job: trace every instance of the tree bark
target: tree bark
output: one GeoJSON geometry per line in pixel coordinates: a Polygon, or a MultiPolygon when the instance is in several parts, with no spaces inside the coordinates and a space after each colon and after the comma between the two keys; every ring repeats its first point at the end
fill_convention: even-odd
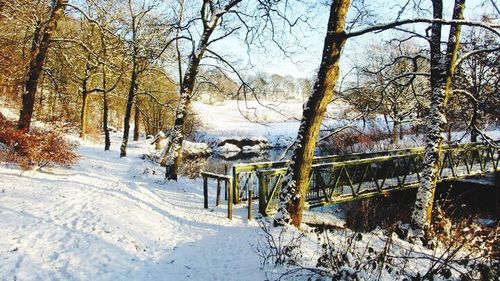
{"type": "Polygon", "coordinates": [[[134,129],[133,140],[138,142],[140,134],[140,129],[141,113],[139,107],[139,102],[137,98],[136,97],[136,101],[134,111],[134,129]]]}
{"type": "MultiPolygon", "coordinates": [[[[437,181],[438,174],[441,166],[441,154],[443,138],[442,136],[446,123],[444,111],[451,92],[451,84],[455,69],[455,64],[457,57],[459,45],[461,25],[457,24],[451,24],[446,53],[441,53],[441,36],[442,24],[438,23],[433,23],[431,29],[431,39],[430,43],[431,57],[431,87],[432,91],[430,112],[427,119],[426,138],[426,145],[424,155],[422,177],[420,185],[418,189],[412,216],[412,226],[416,231],[416,235],[423,238],[428,235],[430,230],[434,197],[437,181]]],[[[465,4],[465,0],[455,0],[454,4],[453,19],[463,19],[463,12],[465,4]]],[[[442,0],[433,0],[433,14],[434,18],[442,18],[443,14],[443,7],[442,0]]]]}
{"type": "Polygon", "coordinates": [[[87,121],[88,101],[87,81],[86,78],[83,82],[82,97],[82,103],[80,120],[81,122],[80,134],[80,138],[84,138],[86,134],[87,128],[87,121]]]}
{"type": "Polygon", "coordinates": [[[64,12],[66,0],[56,0],[53,5],[50,17],[43,27],[37,26],[34,33],[30,55],[29,68],[25,82],[25,88],[22,97],[22,106],[18,123],[18,129],[25,131],[29,131],[34,108],[34,104],[38,85],[38,81],[41,75],[42,69],[46,59],[51,37],[56,30],[58,21],[62,18],[64,12]]]}
{"type": "Polygon", "coordinates": [[[337,1],[332,1],[321,63],[312,93],[309,97],[304,109],[301,123],[296,140],[294,144],[294,152],[289,166],[285,175],[280,193],[280,203],[277,214],[275,218],[275,224],[280,225],[290,223],[296,227],[300,227],[305,199],[305,195],[308,188],[312,161],[314,154],[315,146],[324,114],[329,103],[333,95],[333,91],[339,75],[339,63],[342,48],[346,40],[345,33],[345,22],[350,2],[350,0],[339,0],[337,1]]]}
{"type": "Polygon", "coordinates": [[[103,128],[105,136],[105,145],[104,150],[106,151],[110,149],[111,142],[110,141],[110,137],[108,125],[109,113],[109,108],[108,93],[106,89],[107,79],[106,67],[104,63],[103,62],[102,67],[103,75],[102,84],[104,92],[103,93],[103,128]]]}
{"type": "Polygon", "coordinates": [[[88,87],[88,82],[90,78],[89,70],[90,66],[88,60],[90,59],[90,55],[88,56],[87,57],[87,62],[85,68],[85,72],[84,77],[82,81],[82,103],[80,120],[81,124],[80,131],[80,138],[84,138],[86,134],[87,130],[87,123],[88,101],[89,92],[88,87]]]}
{"type": "Polygon", "coordinates": [[[401,126],[399,121],[395,120],[393,120],[393,125],[392,138],[391,143],[397,146],[400,135],[399,135],[400,130],[400,126],[401,126]]]}
{"type": "Polygon", "coordinates": [[[477,142],[478,138],[478,132],[476,128],[478,127],[478,107],[477,100],[472,100],[473,110],[473,112],[471,120],[471,127],[472,127],[470,132],[471,136],[470,137],[470,141],[473,143],[477,142]]]}
{"type": "Polygon", "coordinates": [[[107,81],[107,70],[105,61],[108,59],[107,54],[107,46],[104,32],[100,32],[100,36],[102,51],[103,60],[100,63],[102,70],[102,78],[103,100],[103,110],[102,121],[103,129],[105,137],[105,141],[104,150],[106,151],[110,150],[110,145],[111,145],[108,125],[109,115],[109,103],[108,98],[107,81]]]}
{"type": "Polygon", "coordinates": [[[124,119],[124,127],[123,138],[122,143],[120,149],[120,157],[126,157],[126,151],[128,143],[129,136],[130,130],[130,122],[132,107],[134,102],[137,85],[137,78],[138,78],[136,62],[136,58],[134,56],[131,76],[128,96],[127,101],[125,114],[124,119]]]}
{"type": "MultiPolygon", "coordinates": [[[[110,150],[111,141],[110,140],[109,127],[108,129],[109,109],[107,92],[103,92],[103,128],[105,136],[105,145],[104,149],[105,151],[110,150]]],[[[104,87],[106,82],[105,83],[103,79],[103,85],[104,87]]]]}

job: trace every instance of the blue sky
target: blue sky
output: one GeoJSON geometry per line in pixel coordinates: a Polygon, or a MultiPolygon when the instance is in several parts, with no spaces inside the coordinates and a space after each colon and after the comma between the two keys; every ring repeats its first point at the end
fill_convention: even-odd
{"type": "MultiPolygon", "coordinates": [[[[324,34],[328,17],[328,7],[324,6],[316,10],[317,14],[311,15],[311,25],[315,28],[312,30],[300,29],[297,31],[300,35],[300,40],[292,44],[294,51],[292,58],[287,58],[276,48],[271,46],[264,48],[251,48],[251,55],[253,66],[249,69],[251,72],[260,71],[270,73],[277,73],[281,75],[291,75],[298,78],[312,77],[319,64],[322,51],[324,34]]],[[[389,31],[382,34],[370,34],[349,40],[345,47],[341,67],[345,72],[355,60],[366,60],[364,54],[366,50],[370,45],[380,43],[384,40],[393,36],[389,31]]],[[[395,17],[395,11],[397,11],[397,2],[391,2],[390,6],[386,1],[370,1],[369,6],[376,18],[377,22],[386,22],[395,17]]],[[[224,50],[231,50],[230,57],[234,59],[241,59],[247,62],[247,49],[237,39],[233,38],[228,40],[222,40],[218,47],[224,50]]],[[[477,18],[485,12],[480,4],[486,1],[472,0],[467,0],[465,16],[468,19],[472,19],[477,18]]],[[[451,16],[453,1],[447,0],[445,3],[444,11],[447,18],[451,16]]],[[[421,31],[425,29],[425,25],[416,25],[411,27],[421,31]]],[[[411,15],[401,17],[406,18],[411,17],[411,15]]],[[[443,34],[448,33],[445,28],[443,34]]],[[[431,3],[426,3],[429,7],[431,3]]]]}

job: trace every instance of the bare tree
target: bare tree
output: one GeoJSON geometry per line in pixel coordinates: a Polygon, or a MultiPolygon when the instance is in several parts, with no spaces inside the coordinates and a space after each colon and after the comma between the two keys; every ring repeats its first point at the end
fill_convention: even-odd
{"type": "MultiPolygon", "coordinates": [[[[457,63],[457,70],[453,93],[453,107],[448,107],[447,113],[448,119],[460,124],[460,129],[466,129],[470,134],[470,142],[477,142],[480,135],[484,134],[485,129],[495,123],[500,115],[500,70],[497,68],[500,63],[500,43],[497,37],[489,32],[476,28],[472,28],[465,34],[460,53],[460,57],[457,63]]],[[[448,122],[448,130],[451,130],[452,122],[448,122]]]]}
{"type": "MultiPolygon", "coordinates": [[[[162,26],[159,15],[155,14],[156,10],[160,5],[160,1],[140,1],[128,0],[127,5],[127,15],[121,21],[125,27],[125,31],[122,39],[128,43],[131,68],[130,73],[128,94],[124,118],[124,125],[123,138],[120,150],[120,157],[126,156],[127,147],[130,131],[130,119],[132,114],[132,110],[136,100],[136,94],[139,87],[140,75],[159,57],[158,53],[161,53],[158,42],[166,37],[170,31],[166,26],[162,26]]],[[[140,122],[138,122],[139,114],[136,106],[135,122],[136,128],[135,136],[138,137],[138,129],[140,122]]]]}
{"type": "Polygon", "coordinates": [[[29,131],[34,108],[35,98],[38,86],[38,82],[47,56],[51,38],[57,27],[58,22],[63,16],[66,5],[66,0],[57,0],[52,2],[50,8],[50,16],[45,21],[43,18],[39,18],[36,22],[30,53],[29,69],[26,77],[23,95],[22,96],[22,106],[18,123],[18,128],[22,130],[29,131]]]}
{"type": "MultiPolygon", "coordinates": [[[[446,121],[444,113],[445,107],[450,97],[452,81],[455,70],[455,65],[457,58],[460,39],[461,24],[452,24],[450,28],[447,47],[444,53],[441,49],[442,23],[432,23],[431,28],[430,53],[431,57],[430,61],[431,73],[430,83],[432,91],[429,115],[427,119],[426,138],[426,144],[424,156],[421,183],[418,189],[412,216],[412,224],[416,231],[416,235],[422,237],[429,231],[431,220],[432,209],[437,179],[440,168],[440,158],[442,146],[442,135],[446,121]]],[[[463,19],[463,13],[465,6],[465,0],[455,0],[453,11],[453,19],[463,19]]],[[[443,18],[443,5],[442,0],[433,0],[433,17],[437,19],[443,18]]]]}
{"type": "Polygon", "coordinates": [[[357,79],[338,94],[360,112],[367,110],[373,113],[378,113],[384,116],[388,129],[392,134],[391,143],[396,144],[403,135],[403,124],[414,123],[419,123],[420,121],[417,115],[418,109],[426,106],[426,99],[425,95],[428,91],[428,60],[423,51],[410,44],[406,44],[403,38],[403,42],[391,43],[371,47],[367,54],[370,59],[367,65],[356,66],[358,70],[357,79]]]}
{"type": "Polygon", "coordinates": [[[184,127],[185,119],[192,96],[195,85],[196,79],[199,69],[200,63],[208,49],[209,45],[213,42],[221,39],[231,34],[234,30],[229,32],[220,37],[213,39],[211,37],[215,30],[222,20],[223,16],[232,10],[236,6],[243,0],[230,0],[225,3],[222,1],[204,1],[201,6],[200,13],[202,25],[202,31],[196,47],[192,49],[189,58],[187,68],[180,81],[180,97],[174,119],[174,125],[168,137],[168,143],[165,149],[163,157],[160,164],[167,167],[167,171],[166,178],[173,180],[177,180],[178,172],[182,157],[182,145],[184,138],[184,127]]]}

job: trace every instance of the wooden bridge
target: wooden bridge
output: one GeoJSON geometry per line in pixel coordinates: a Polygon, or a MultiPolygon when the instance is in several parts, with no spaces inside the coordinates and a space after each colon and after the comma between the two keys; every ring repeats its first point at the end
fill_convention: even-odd
{"type": "MultiPolygon", "coordinates": [[[[346,202],[383,195],[391,192],[418,187],[421,175],[424,147],[368,153],[326,156],[314,158],[310,176],[309,187],[306,197],[309,206],[327,205],[346,202]]],[[[278,195],[289,161],[278,161],[244,164],[237,164],[232,167],[232,175],[217,175],[209,173],[202,173],[205,190],[208,190],[208,179],[217,179],[218,193],[220,199],[220,181],[225,182],[226,198],[228,193],[232,194],[234,203],[250,199],[249,210],[249,219],[251,212],[251,199],[259,199],[259,212],[265,216],[274,210],[278,202],[278,195]]],[[[485,174],[491,172],[499,171],[500,151],[497,141],[496,146],[481,144],[466,144],[443,147],[438,181],[467,178],[485,174]]],[[[233,205],[228,203],[229,210],[233,205]]]]}

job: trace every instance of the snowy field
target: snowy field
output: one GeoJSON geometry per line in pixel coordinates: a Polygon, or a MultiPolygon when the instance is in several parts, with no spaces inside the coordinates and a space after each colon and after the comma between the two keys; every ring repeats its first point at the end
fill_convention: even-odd
{"type": "MultiPolygon", "coordinates": [[[[246,102],[242,101],[229,100],[217,103],[211,105],[199,102],[193,102],[193,108],[202,123],[201,135],[198,137],[200,141],[210,141],[219,139],[239,137],[262,137],[267,139],[271,145],[287,145],[295,139],[299,126],[302,115],[303,102],[299,101],[288,101],[284,102],[272,101],[263,101],[260,103],[254,100],[246,102]]],[[[333,104],[328,107],[327,116],[333,116],[338,117],[347,109],[345,105],[339,104],[333,104]]],[[[337,121],[328,120],[324,124],[331,124],[337,121]]]]}
{"type": "MultiPolygon", "coordinates": [[[[253,100],[247,102],[241,101],[230,100],[211,104],[207,104],[200,102],[193,102],[193,108],[201,122],[201,127],[197,131],[196,141],[205,142],[216,142],[228,138],[256,137],[266,139],[272,147],[285,147],[289,145],[295,140],[300,123],[302,112],[303,102],[294,100],[282,102],[266,101],[257,102],[253,100]]],[[[387,127],[392,130],[392,121],[388,126],[382,114],[366,121],[358,120],[351,123],[345,117],[356,117],[350,111],[348,106],[340,102],[336,102],[329,105],[323,122],[322,129],[329,128],[339,128],[349,124],[356,128],[361,132],[368,133],[373,130],[393,134],[387,127]]],[[[423,135],[406,134],[396,147],[391,147],[389,139],[380,141],[377,145],[375,150],[394,149],[406,147],[424,146],[423,135]]],[[[466,143],[470,141],[470,136],[464,132],[453,132],[452,141],[466,143]]],[[[486,132],[488,136],[494,140],[500,140],[500,127],[495,129],[493,125],[486,132]]],[[[358,151],[370,150],[360,147],[358,151]]],[[[445,132],[443,138],[448,139],[445,132]]]]}
{"type": "MultiPolygon", "coordinates": [[[[182,179],[178,183],[163,182],[163,173],[156,164],[148,163],[138,157],[150,148],[145,144],[133,143],[127,158],[119,159],[117,150],[118,138],[116,134],[114,141],[114,150],[105,153],[102,146],[86,142],[82,143],[79,149],[81,159],[72,169],[53,169],[43,172],[26,172],[21,175],[17,168],[5,163],[0,163],[0,268],[0,280],[265,280],[255,248],[258,227],[256,222],[246,220],[246,208],[236,206],[233,222],[227,219],[224,205],[214,209],[203,209],[202,181],[182,179]]],[[[212,191],[210,202],[213,206],[214,199],[212,191]]]]}

